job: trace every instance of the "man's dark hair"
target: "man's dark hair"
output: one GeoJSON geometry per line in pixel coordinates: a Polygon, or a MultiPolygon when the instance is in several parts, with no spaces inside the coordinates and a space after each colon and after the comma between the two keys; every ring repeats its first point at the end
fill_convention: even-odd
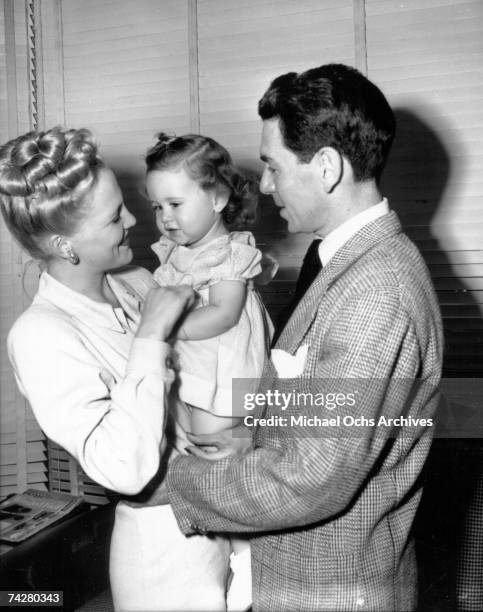
{"type": "Polygon", "coordinates": [[[298,74],[293,72],[282,75],[274,80],[259,102],[258,113],[263,120],[278,118],[281,133],[286,147],[292,150],[302,162],[309,162],[317,151],[324,146],[333,147],[351,163],[355,180],[379,179],[385,164],[395,133],[395,120],[393,112],[381,91],[356,69],[342,64],[327,64],[298,74]]]}

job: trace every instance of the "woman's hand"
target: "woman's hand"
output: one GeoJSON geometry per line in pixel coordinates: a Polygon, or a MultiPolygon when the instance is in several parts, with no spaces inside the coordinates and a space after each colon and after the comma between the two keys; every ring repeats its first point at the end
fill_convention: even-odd
{"type": "Polygon", "coordinates": [[[141,321],[136,334],[137,338],[149,338],[162,341],[166,341],[172,333],[176,325],[184,313],[190,309],[195,303],[196,295],[192,288],[186,285],[181,285],[176,287],[155,287],[150,290],[147,296],[142,312],[141,321]]]}
{"type": "Polygon", "coordinates": [[[252,438],[245,425],[240,424],[235,427],[214,433],[204,434],[195,434],[187,433],[187,438],[196,446],[190,446],[186,448],[187,452],[197,457],[213,461],[225,458],[231,456],[241,457],[251,451],[252,447],[252,438]]]}

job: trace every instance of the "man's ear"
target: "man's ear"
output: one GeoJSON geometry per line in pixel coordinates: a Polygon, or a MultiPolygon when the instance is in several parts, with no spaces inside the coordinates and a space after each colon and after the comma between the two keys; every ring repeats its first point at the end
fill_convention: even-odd
{"type": "Polygon", "coordinates": [[[331,147],[322,147],[316,154],[316,159],[318,166],[318,170],[324,191],[327,193],[331,193],[340,182],[342,178],[344,170],[344,163],[341,154],[335,149],[331,147]]]}
{"type": "Polygon", "coordinates": [[[214,192],[213,208],[216,213],[221,213],[226,206],[229,200],[229,192],[225,189],[218,189],[214,192]]]}

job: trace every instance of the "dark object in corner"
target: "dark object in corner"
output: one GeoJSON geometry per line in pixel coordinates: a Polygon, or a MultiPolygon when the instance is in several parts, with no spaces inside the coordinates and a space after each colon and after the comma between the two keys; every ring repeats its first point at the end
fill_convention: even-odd
{"type": "Polygon", "coordinates": [[[100,592],[108,588],[108,574],[109,546],[114,518],[114,505],[109,504],[83,513],[50,527],[0,555],[0,590],[21,590],[25,591],[40,590],[48,590],[63,591],[63,611],[68,612],[75,609],[100,592]]]}

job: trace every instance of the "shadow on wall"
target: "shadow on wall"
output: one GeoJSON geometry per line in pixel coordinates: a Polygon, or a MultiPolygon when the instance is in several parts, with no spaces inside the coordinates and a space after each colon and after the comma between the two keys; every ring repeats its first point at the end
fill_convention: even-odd
{"type": "MultiPolygon", "coordinates": [[[[483,446],[479,438],[447,438],[435,439],[423,476],[425,488],[415,524],[415,531],[420,569],[420,612],[433,612],[483,609],[483,589],[481,578],[483,570],[483,446]]],[[[417,242],[431,272],[443,313],[445,338],[444,376],[457,378],[481,376],[481,355],[476,359],[481,349],[481,312],[464,284],[456,275],[447,254],[434,235],[432,228],[449,189],[452,172],[458,161],[451,159],[449,151],[427,121],[409,109],[401,108],[395,111],[398,123],[398,132],[382,184],[382,192],[388,195],[392,208],[396,210],[408,235],[417,242]]],[[[461,418],[472,418],[469,406],[453,403],[452,408],[461,418]]],[[[464,381],[460,382],[461,395],[464,399],[464,381]]],[[[459,149],[453,142],[451,151],[459,149]]],[[[434,115],[430,124],[436,125],[434,115]]]]}
{"type": "MultiPolygon", "coordinates": [[[[409,109],[400,108],[395,110],[398,125],[398,129],[392,152],[382,180],[382,191],[389,196],[391,206],[399,215],[406,232],[419,246],[430,270],[442,310],[445,336],[445,352],[444,375],[448,377],[479,376],[483,368],[481,345],[483,333],[482,316],[478,306],[462,280],[458,276],[447,254],[440,244],[433,230],[437,217],[449,219],[449,215],[441,215],[441,210],[447,207],[448,191],[452,196],[451,178],[461,159],[451,159],[449,151],[439,136],[426,120],[409,109]]],[[[462,147],[453,141],[450,149],[461,156],[462,147]]],[[[444,126],[443,119],[437,119],[433,113],[430,124],[444,126]]],[[[457,213],[457,202],[451,203],[455,210],[453,219],[457,213]]]]}

